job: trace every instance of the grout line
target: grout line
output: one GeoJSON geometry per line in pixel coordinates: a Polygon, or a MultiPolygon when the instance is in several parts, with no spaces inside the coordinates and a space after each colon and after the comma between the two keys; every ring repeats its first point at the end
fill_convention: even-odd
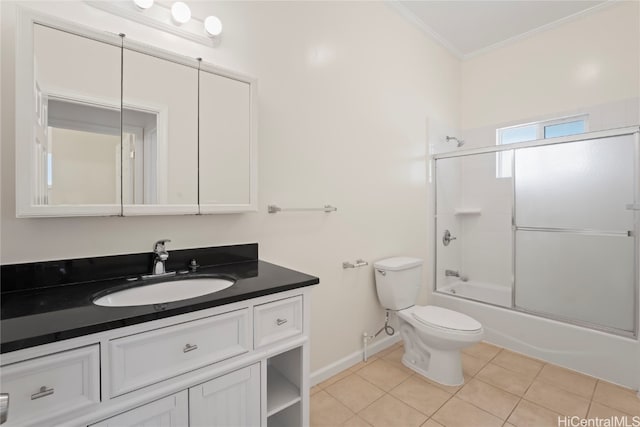
{"type": "Polygon", "coordinates": [[[505,425],[518,407],[523,399],[523,397],[519,396],[516,404],[513,408],[508,415],[505,420],[505,425]]]}
{"type": "MultiPolygon", "coordinates": [[[[524,392],[522,396],[523,399],[524,397],[528,391],[538,378],[540,374],[544,368],[547,364],[548,363],[544,363],[542,367],[534,377],[529,385],[524,392]]],[[[538,405],[541,406],[543,405],[538,405]]],[[[549,409],[551,408],[546,408],[549,409]]]]}
{"type": "Polygon", "coordinates": [[[593,401],[595,396],[595,393],[597,389],[600,382],[600,380],[598,379],[596,379],[596,382],[594,386],[593,390],[591,394],[591,401],[593,401]]]}
{"type": "Polygon", "coordinates": [[[587,408],[586,415],[585,413],[584,418],[587,418],[589,413],[591,409],[591,406],[593,402],[593,400],[590,400],[587,408]]]}

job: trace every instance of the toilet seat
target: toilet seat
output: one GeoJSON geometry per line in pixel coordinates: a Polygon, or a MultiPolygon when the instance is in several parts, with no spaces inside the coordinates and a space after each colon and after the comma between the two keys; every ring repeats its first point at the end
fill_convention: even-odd
{"type": "Polygon", "coordinates": [[[482,325],[474,319],[462,313],[440,307],[430,306],[413,306],[411,312],[412,318],[419,322],[420,324],[445,331],[460,333],[477,333],[482,330],[482,325]]]}

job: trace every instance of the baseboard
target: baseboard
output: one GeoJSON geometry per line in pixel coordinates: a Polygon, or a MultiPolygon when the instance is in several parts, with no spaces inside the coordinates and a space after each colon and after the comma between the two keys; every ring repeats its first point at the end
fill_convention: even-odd
{"type": "MultiPolygon", "coordinates": [[[[359,350],[337,361],[315,371],[310,374],[310,382],[312,386],[317,384],[362,361],[364,356],[363,350],[359,350]]],[[[394,335],[385,337],[373,343],[368,346],[368,356],[371,356],[393,345],[401,340],[400,333],[395,333],[394,335]]]]}

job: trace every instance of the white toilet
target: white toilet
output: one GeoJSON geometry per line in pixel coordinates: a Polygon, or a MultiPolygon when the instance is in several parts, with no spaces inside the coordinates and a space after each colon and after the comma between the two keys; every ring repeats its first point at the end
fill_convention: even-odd
{"type": "Polygon", "coordinates": [[[442,384],[456,386],[464,383],[460,350],[480,341],[483,336],[483,328],[479,322],[464,314],[436,306],[415,306],[420,288],[423,263],[421,259],[402,257],[395,257],[381,260],[374,263],[377,293],[380,303],[385,309],[397,312],[400,323],[400,332],[404,342],[405,353],[402,359],[404,365],[432,380],[442,384]]]}

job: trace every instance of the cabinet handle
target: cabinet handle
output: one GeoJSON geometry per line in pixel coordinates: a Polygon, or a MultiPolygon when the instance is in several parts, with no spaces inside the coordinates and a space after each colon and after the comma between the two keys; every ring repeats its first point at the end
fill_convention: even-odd
{"type": "Polygon", "coordinates": [[[280,326],[286,323],[287,323],[287,319],[282,319],[278,318],[276,321],[277,325],[280,326]]]}
{"type": "Polygon", "coordinates": [[[54,388],[48,388],[45,386],[41,386],[38,392],[31,395],[31,400],[35,400],[41,398],[54,394],[54,388]]]}
{"type": "Polygon", "coordinates": [[[183,347],[183,352],[185,353],[198,349],[198,347],[199,346],[195,345],[186,344],[184,348],[183,347]]]}
{"type": "Polygon", "coordinates": [[[8,416],[9,404],[9,394],[7,393],[0,393],[0,424],[2,424],[7,421],[8,416]]]}

